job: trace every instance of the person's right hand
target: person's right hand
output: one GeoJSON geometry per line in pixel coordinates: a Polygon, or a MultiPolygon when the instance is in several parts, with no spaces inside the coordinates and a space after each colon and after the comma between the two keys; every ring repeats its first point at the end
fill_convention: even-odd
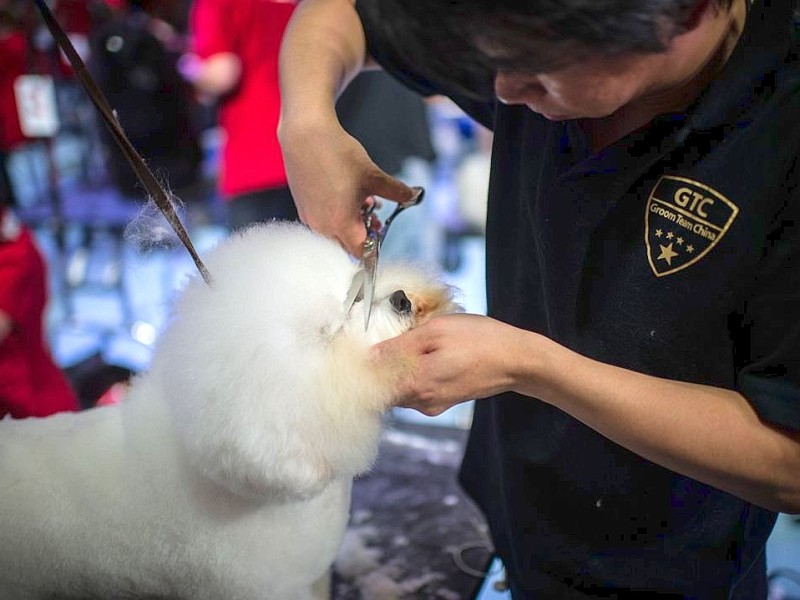
{"type": "Polygon", "coordinates": [[[366,233],[361,213],[362,207],[374,202],[373,195],[397,202],[409,200],[415,194],[413,189],[379,169],[370,158],[361,144],[344,130],[334,118],[331,122],[293,127],[282,124],[279,135],[289,184],[301,220],[313,230],[338,241],[350,254],[359,255],[366,233]]]}

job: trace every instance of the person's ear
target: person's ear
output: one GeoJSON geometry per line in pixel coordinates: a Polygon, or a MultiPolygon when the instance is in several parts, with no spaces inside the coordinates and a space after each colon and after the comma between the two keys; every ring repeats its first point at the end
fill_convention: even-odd
{"type": "Polygon", "coordinates": [[[694,30],[701,21],[707,10],[716,10],[717,7],[712,6],[712,0],[698,0],[695,5],[684,24],[685,30],[687,32],[694,30]]]}

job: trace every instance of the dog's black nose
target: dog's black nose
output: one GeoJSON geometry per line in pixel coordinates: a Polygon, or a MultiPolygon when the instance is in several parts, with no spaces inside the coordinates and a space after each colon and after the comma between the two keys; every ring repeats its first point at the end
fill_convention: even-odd
{"type": "Polygon", "coordinates": [[[407,313],[411,311],[412,305],[405,293],[401,290],[397,290],[391,294],[389,301],[393,308],[399,313],[407,313]]]}

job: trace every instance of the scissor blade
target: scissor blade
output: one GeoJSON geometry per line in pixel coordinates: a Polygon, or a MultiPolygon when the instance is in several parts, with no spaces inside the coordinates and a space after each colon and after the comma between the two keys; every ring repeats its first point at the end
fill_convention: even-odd
{"type": "Polygon", "coordinates": [[[364,297],[365,331],[368,329],[374,297],[375,284],[376,278],[379,248],[379,245],[376,240],[373,251],[366,256],[364,261],[363,280],[364,297]]]}
{"type": "Polygon", "coordinates": [[[360,292],[362,292],[364,285],[365,273],[363,268],[359,268],[354,275],[344,303],[345,314],[348,314],[351,310],[357,299],[360,292]]]}

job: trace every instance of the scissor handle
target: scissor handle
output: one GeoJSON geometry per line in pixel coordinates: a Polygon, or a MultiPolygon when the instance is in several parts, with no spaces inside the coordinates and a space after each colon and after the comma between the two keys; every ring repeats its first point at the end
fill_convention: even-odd
{"type": "Polygon", "coordinates": [[[371,204],[372,205],[362,207],[361,212],[362,220],[364,224],[368,234],[372,229],[372,222],[376,205],[375,203],[371,204]]]}
{"type": "Polygon", "coordinates": [[[361,264],[364,265],[366,258],[377,252],[381,240],[377,231],[367,229],[367,236],[362,244],[361,264]]]}
{"type": "Polygon", "coordinates": [[[379,233],[379,244],[382,244],[389,227],[395,218],[404,210],[420,203],[423,198],[425,190],[419,186],[414,186],[415,194],[407,201],[398,203],[394,210],[386,220],[379,233]]]}

